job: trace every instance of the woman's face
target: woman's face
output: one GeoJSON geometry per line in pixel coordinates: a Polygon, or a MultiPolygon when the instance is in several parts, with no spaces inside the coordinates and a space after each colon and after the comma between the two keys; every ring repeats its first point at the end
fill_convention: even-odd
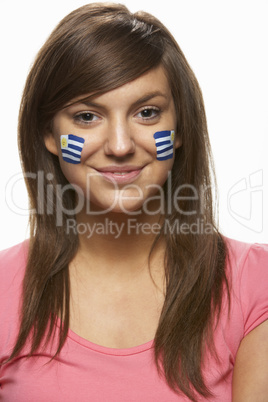
{"type": "MultiPolygon", "coordinates": [[[[162,66],[148,72],[136,79],[122,86],[98,96],[92,96],[87,102],[83,101],[73,104],[74,100],[65,108],[56,114],[53,121],[52,132],[47,133],[45,140],[47,149],[54,154],[58,155],[62,171],[69,182],[76,185],[89,201],[90,209],[130,213],[141,209],[144,202],[154,204],[153,197],[164,184],[173,165],[173,158],[162,160],[157,160],[156,143],[154,137],[155,132],[170,130],[176,130],[177,125],[175,109],[170,87],[162,66]],[[61,142],[61,136],[70,134],[77,136],[85,140],[82,151],[80,163],[75,164],[64,161],[62,157],[61,142]]],[[[179,136],[175,132],[174,149],[181,145],[179,136]]]]}

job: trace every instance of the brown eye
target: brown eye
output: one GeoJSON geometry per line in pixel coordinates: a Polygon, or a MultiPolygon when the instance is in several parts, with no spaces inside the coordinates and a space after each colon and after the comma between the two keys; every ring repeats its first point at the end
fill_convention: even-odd
{"type": "Polygon", "coordinates": [[[148,120],[153,119],[159,116],[160,112],[161,111],[157,108],[152,107],[148,107],[146,108],[145,108],[138,113],[138,117],[140,117],[145,120],[148,120]]]}
{"type": "Polygon", "coordinates": [[[74,116],[74,120],[80,123],[88,124],[98,119],[98,118],[94,113],[88,112],[83,112],[74,116]]]}
{"type": "Polygon", "coordinates": [[[153,116],[154,114],[154,110],[152,109],[146,109],[142,111],[141,114],[143,118],[149,118],[153,116]]]}
{"type": "Polygon", "coordinates": [[[94,115],[91,113],[90,113],[86,112],[88,113],[83,113],[79,115],[81,120],[88,121],[92,121],[94,119],[94,115]]]}

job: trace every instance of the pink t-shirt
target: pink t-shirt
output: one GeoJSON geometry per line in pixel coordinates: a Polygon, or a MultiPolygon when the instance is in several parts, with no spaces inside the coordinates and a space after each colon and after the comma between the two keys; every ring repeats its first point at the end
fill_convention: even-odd
{"type": "MultiPolygon", "coordinates": [[[[55,350],[46,349],[37,353],[27,360],[25,357],[28,347],[11,363],[0,368],[0,401],[9,402],[86,402],[126,402],[161,402],[188,401],[186,397],[175,394],[167,385],[164,379],[158,376],[153,357],[153,341],[127,349],[113,349],[91,343],[69,330],[66,342],[59,356],[47,365],[55,350]]],[[[230,263],[227,268],[227,272],[232,281],[231,306],[230,320],[227,315],[227,305],[225,301],[215,336],[216,348],[221,360],[220,365],[207,353],[204,375],[208,385],[215,395],[211,401],[231,402],[231,382],[236,353],[242,338],[258,325],[268,318],[268,245],[254,244],[252,245],[232,240],[227,240],[230,246],[230,263]]],[[[18,328],[19,302],[27,255],[27,241],[0,253],[0,362],[7,358],[14,343],[18,328]]],[[[200,402],[208,399],[200,398],[200,402]]]]}

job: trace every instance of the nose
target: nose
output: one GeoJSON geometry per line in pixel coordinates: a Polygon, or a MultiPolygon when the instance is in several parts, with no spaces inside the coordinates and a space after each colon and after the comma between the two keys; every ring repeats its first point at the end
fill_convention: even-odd
{"type": "Polygon", "coordinates": [[[109,125],[106,142],[104,147],[106,155],[112,155],[118,157],[124,157],[135,152],[135,144],[131,130],[131,129],[127,123],[117,119],[115,121],[110,123],[109,125]]]}

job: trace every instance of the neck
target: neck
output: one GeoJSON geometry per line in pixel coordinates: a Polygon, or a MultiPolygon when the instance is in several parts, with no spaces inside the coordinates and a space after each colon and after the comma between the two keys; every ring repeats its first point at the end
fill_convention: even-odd
{"type": "MultiPolygon", "coordinates": [[[[115,270],[121,272],[132,271],[148,265],[148,258],[154,241],[160,229],[161,215],[150,215],[146,214],[132,215],[128,215],[120,213],[115,213],[90,215],[82,212],[76,217],[76,228],[79,239],[79,248],[78,255],[85,261],[93,261],[96,267],[104,269],[115,270]]],[[[152,260],[158,259],[160,254],[163,255],[163,241],[158,241],[152,256],[152,260]]]]}

